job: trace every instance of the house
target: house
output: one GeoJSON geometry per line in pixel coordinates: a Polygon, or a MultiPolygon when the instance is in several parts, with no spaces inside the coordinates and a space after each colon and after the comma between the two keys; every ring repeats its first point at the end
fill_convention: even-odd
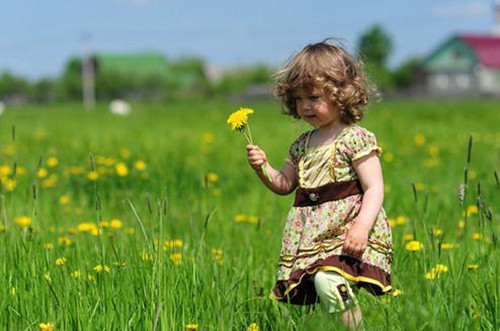
{"type": "Polygon", "coordinates": [[[496,23],[492,30],[491,34],[458,34],[451,37],[435,49],[422,63],[419,78],[420,86],[425,94],[432,95],[471,96],[500,96],[500,0],[495,0],[495,9],[496,23]]]}
{"type": "Polygon", "coordinates": [[[494,35],[484,35],[460,34],[452,37],[442,44],[424,60],[421,67],[422,71],[421,82],[422,82],[426,93],[435,95],[466,96],[500,96],[500,36],[494,35]]]}

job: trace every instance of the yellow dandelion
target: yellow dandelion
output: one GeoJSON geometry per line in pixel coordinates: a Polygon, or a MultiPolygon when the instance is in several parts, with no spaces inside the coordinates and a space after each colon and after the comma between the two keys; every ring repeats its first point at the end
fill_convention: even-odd
{"type": "Polygon", "coordinates": [[[469,170],[468,174],[468,178],[471,180],[473,180],[477,178],[477,172],[473,170],[469,170]]]}
{"type": "Polygon", "coordinates": [[[396,224],[396,219],[390,218],[389,220],[389,224],[391,227],[395,227],[397,223],[396,224]]]}
{"type": "Polygon", "coordinates": [[[142,171],[146,170],[147,166],[145,162],[141,160],[139,160],[135,162],[135,168],[140,171],[142,171]]]}
{"type": "Polygon", "coordinates": [[[247,221],[249,223],[253,224],[257,224],[259,221],[259,217],[257,216],[248,216],[247,221]]]}
{"type": "Polygon", "coordinates": [[[61,258],[57,258],[55,261],[55,263],[57,266],[61,266],[65,264],[67,260],[65,257],[59,257],[61,258]]]}
{"type": "Polygon", "coordinates": [[[476,240],[481,240],[483,237],[484,236],[480,233],[475,232],[474,234],[473,232],[473,239],[476,240]]]}
{"type": "Polygon", "coordinates": [[[455,244],[453,243],[441,243],[440,247],[442,248],[440,249],[451,249],[455,248],[455,244]]]}
{"type": "Polygon", "coordinates": [[[59,244],[64,246],[68,246],[72,245],[73,242],[71,238],[67,236],[62,237],[58,238],[58,242],[59,244]]]}
{"type": "Polygon", "coordinates": [[[105,220],[101,220],[99,223],[99,224],[102,228],[106,228],[109,227],[109,222],[105,220]]]}
{"type": "Polygon", "coordinates": [[[426,140],[425,136],[422,133],[418,133],[414,135],[414,142],[417,146],[421,146],[425,145],[426,141],[426,140]]]}
{"type": "Polygon", "coordinates": [[[39,323],[39,327],[40,331],[53,331],[55,327],[55,325],[53,323],[49,322],[47,323],[39,323]]]}
{"type": "Polygon", "coordinates": [[[241,131],[247,126],[248,122],[248,115],[254,113],[254,109],[244,108],[240,108],[240,109],[234,112],[228,117],[227,122],[227,123],[231,125],[231,129],[234,131],[235,130],[241,131]]]}
{"type": "Polygon", "coordinates": [[[443,230],[439,228],[433,228],[431,232],[433,235],[437,236],[441,236],[443,234],[443,230]]]}
{"type": "Polygon", "coordinates": [[[127,228],[126,231],[127,234],[133,236],[131,235],[135,235],[135,229],[133,228],[127,228]]]}
{"type": "Polygon", "coordinates": [[[61,205],[65,205],[69,203],[70,201],[70,197],[66,195],[64,195],[59,198],[59,202],[61,205]]]}
{"type": "Polygon", "coordinates": [[[0,168],[0,177],[5,177],[11,174],[11,167],[8,165],[1,165],[0,168]]]}
{"type": "Polygon", "coordinates": [[[119,219],[112,219],[110,222],[110,227],[114,229],[118,229],[122,227],[123,225],[122,221],[119,219]]]}
{"type": "Polygon", "coordinates": [[[9,178],[5,178],[7,179],[2,180],[3,186],[6,191],[13,191],[14,189],[17,185],[17,181],[13,179],[9,178]]]}
{"type": "Polygon", "coordinates": [[[440,162],[439,159],[435,158],[429,158],[425,160],[424,159],[423,163],[426,168],[433,168],[439,166],[440,162]]]}
{"type": "Polygon", "coordinates": [[[247,218],[247,216],[243,214],[236,214],[234,217],[234,221],[237,223],[245,222],[247,218]]]}
{"type": "Polygon", "coordinates": [[[116,164],[115,167],[116,174],[121,177],[124,177],[128,175],[129,174],[129,170],[127,166],[124,163],[120,162],[116,164]]]}
{"type": "Polygon", "coordinates": [[[80,270],[76,270],[72,272],[71,271],[70,276],[73,278],[81,278],[82,276],[82,272],[80,270]]]}
{"type": "Polygon", "coordinates": [[[469,215],[474,214],[478,214],[479,212],[477,205],[469,205],[467,209],[467,214],[469,215]]]}
{"type": "Polygon", "coordinates": [[[122,262],[118,261],[116,263],[115,261],[113,265],[117,268],[124,268],[126,266],[126,262],[122,262]]]}
{"type": "Polygon", "coordinates": [[[97,225],[95,223],[89,222],[83,222],[79,224],[78,223],[77,230],[80,232],[91,232],[95,229],[98,229],[97,225]]]}
{"type": "Polygon", "coordinates": [[[20,216],[15,218],[15,223],[20,226],[25,227],[30,226],[28,225],[32,224],[32,218],[27,216],[20,216]]]}
{"type": "Polygon", "coordinates": [[[170,258],[174,265],[179,265],[181,262],[182,258],[182,254],[180,253],[172,253],[171,255],[170,253],[170,258]]]}
{"type": "Polygon", "coordinates": [[[46,163],[47,165],[47,166],[51,167],[55,167],[59,164],[59,160],[55,157],[49,157],[46,163]]]}
{"type": "Polygon", "coordinates": [[[126,149],[127,148],[122,148],[120,151],[120,155],[123,159],[127,159],[129,158],[131,154],[130,150],[126,149]]]}
{"type": "Polygon", "coordinates": [[[98,273],[102,273],[104,272],[109,273],[111,269],[109,266],[105,265],[98,264],[92,269],[98,273]]]}
{"type": "Polygon", "coordinates": [[[448,267],[445,265],[441,264],[437,264],[435,268],[434,269],[435,271],[439,273],[442,272],[446,272],[448,271],[448,267]]]}
{"type": "Polygon", "coordinates": [[[414,240],[414,235],[412,234],[405,234],[404,236],[404,240],[406,241],[410,241],[414,240]]]}
{"type": "Polygon", "coordinates": [[[423,249],[424,247],[422,243],[418,241],[413,240],[411,241],[410,241],[406,244],[405,249],[411,251],[419,251],[423,249]]]}
{"type": "Polygon", "coordinates": [[[256,323],[252,323],[248,326],[247,331],[260,331],[260,328],[258,324],[256,323]]]}
{"type": "Polygon", "coordinates": [[[461,220],[458,222],[458,227],[460,228],[464,228],[465,226],[465,221],[461,220]]]}
{"type": "Polygon", "coordinates": [[[92,181],[94,181],[98,179],[99,177],[99,173],[95,171],[91,171],[87,174],[87,178],[92,181]]]}
{"type": "Polygon", "coordinates": [[[10,295],[12,296],[16,296],[17,292],[15,287],[13,286],[11,286],[9,290],[10,295]]]}
{"type": "Polygon", "coordinates": [[[439,154],[439,148],[436,144],[432,144],[428,146],[427,151],[430,156],[434,158],[438,156],[439,154]]]}
{"type": "Polygon", "coordinates": [[[404,216],[398,216],[396,219],[396,223],[399,225],[405,224],[407,222],[407,218],[404,216]]]}
{"type": "Polygon", "coordinates": [[[6,227],[4,225],[0,224],[0,233],[2,233],[6,232],[6,227]]]}
{"type": "Polygon", "coordinates": [[[479,268],[479,265],[477,264],[468,264],[467,267],[467,269],[471,271],[475,270],[479,268]]]}
{"type": "Polygon", "coordinates": [[[207,181],[213,183],[217,182],[219,179],[219,178],[218,174],[217,174],[213,172],[209,172],[208,174],[207,172],[206,179],[207,181]]]}
{"type": "Polygon", "coordinates": [[[198,328],[198,324],[187,324],[186,327],[187,330],[196,330],[198,328]]]}
{"type": "Polygon", "coordinates": [[[37,172],[37,176],[40,178],[44,178],[48,175],[48,171],[44,168],[39,168],[37,172]]]}
{"type": "Polygon", "coordinates": [[[211,252],[211,254],[216,255],[221,255],[223,254],[223,250],[219,249],[212,249],[211,252]]]}
{"type": "Polygon", "coordinates": [[[42,187],[48,188],[57,186],[57,176],[55,175],[51,175],[51,177],[42,181],[41,184],[42,187]]]}
{"type": "Polygon", "coordinates": [[[418,191],[422,191],[426,189],[426,185],[420,182],[416,182],[418,183],[415,183],[415,189],[418,191]]]}
{"type": "Polygon", "coordinates": [[[46,273],[41,276],[48,282],[52,281],[51,280],[50,274],[48,273],[46,273]]]}

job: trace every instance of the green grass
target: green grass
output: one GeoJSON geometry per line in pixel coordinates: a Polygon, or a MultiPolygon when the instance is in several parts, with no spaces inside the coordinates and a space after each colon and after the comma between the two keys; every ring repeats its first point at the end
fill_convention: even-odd
{"type": "MultiPolygon", "coordinates": [[[[293,198],[277,196],[266,190],[253,173],[246,161],[243,136],[229,131],[226,117],[239,106],[253,107],[257,112],[250,117],[255,142],[265,149],[272,164],[279,168],[287,156],[288,145],[308,126],[280,114],[280,105],[270,102],[196,101],[162,105],[134,104],[134,114],[125,118],[112,116],[103,104],[95,112],[87,112],[77,105],[59,105],[8,109],[0,120],[0,176],[2,180],[0,200],[0,253],[1,269],[0,323],[5,330],[37,330],[40,323],[53,322],[57,330],[183,330],[187,324],[198,324],[198,330],[244,330],[253,322],[263,330],[315,330],[342,329],[339,318],[324,315],[318,307],[297,307],[274,303],[267,296],[274,283],[282,227],[293,198]],[[25,228],[15,223],[19,216],[31,217],[32,223],[25,228]],[[80,231],[78,226],[85,222],[94,224],[94,234],[80,231]],[[129,171],[125,176],[117,176],[116,163],[123,163],[129,171]],[[237,213],[252,217],[249,222],[234,222],[237,213]],[[95,272],[96,265],[110,266],[110,272],[95,272]],[[93,169],[100,175],[94,182],[86,177],[93,169]],[[113,219],[122,221],[121,228],[108,226],[113,219]],[[136,169],[136,161],[144,161],[146,170],[136,169]],[[52,156],[59,163],[51,168],[47,163],[52,156]],[[48,171],[44,178],[38,176],[40,167],[48,171]],[[56,259],[65,257],[65,264],[57,266],[56,259]],[[70,199],[65,205],[60,202],[62,195],[70,199]],[[8,187],[13,178],[16,187],[8,187]]],[[[387,192],[384,205],[394,224],[395,256],[392,269],[394,286],[402,295],[377,298],[361,291],[359,298],[369,330],[500,329],[499,258],[497,240],[500,199],[500,188],[494,174],[500,172],[500,139],[498,103],[491,101],[448,102],[414,101],[387,101],[371,106],[361,124],[375,132],[384,151],[382,161],[387,192]],[[457,188],[464,180],[465,167],[467,171],[467,194],[461,206],[457,199],[457,188]],[[413,252],[405,250],[409,235],[424,244],[424,250],[413,252]],[[434,280],[424,277],[439,263],[449,268],[434,280]],[[473,136],[471,163],[467,165],[467,150],[471,132],[473,136]],[[476,264],[479,268],[469,271],[468,264],[476,264]],[[452,244],[450,249],[441,248],[441,243],[452,244]],[[477,214],[470,206],[480,206],[477,214]]]]}

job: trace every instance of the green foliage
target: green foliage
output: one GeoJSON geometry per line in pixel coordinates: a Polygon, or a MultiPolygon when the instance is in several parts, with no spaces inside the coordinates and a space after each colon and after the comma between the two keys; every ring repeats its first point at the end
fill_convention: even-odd
{"type": "Polygon", "coordinates": [[[220,93],[239,93],[243,92],[250,87],[256,85],[269,83],[274,70],[268,66],[262,64],[251,67],[241,69],[232,73],[228,73],[224,75],[219,83],[215,89],[220,93]]]}
{"type": "Polygon", "coordinates": [[[421,61],[418,57],[412,57],[407,60],[400,65],[393,73],[394,83],[397,87],[409,87],[414,83],[419,70],[420,69],[421,61]]]}

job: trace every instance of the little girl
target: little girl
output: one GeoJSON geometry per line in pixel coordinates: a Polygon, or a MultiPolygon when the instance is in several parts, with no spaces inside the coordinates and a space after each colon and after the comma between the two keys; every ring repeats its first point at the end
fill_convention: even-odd
{"type": "Polygon", "coordinates": [[[279,258],[278,279],[271,296],[277,300],[294,304],[311,304],[318,301],[331,313],[340,311],[344,322],[350,329],[361,326],[362,315],[355,296],[358,288],[362,287],[377,295],[391,291],[390,269],[392,254],[391,232],[388,220],[382,206],[384,195],[383,180],[379,156],[381,152],[372,133],[356,124],[363,116],[363,108],[367,103],[371,90],[358,63],[342,48],[326,41],[309,45],[289,60],[275,76],[275,93],[281,100],[286,114],[309,123],[314,129],[299,136],[289,148],[289,160],[279,172],[270,165],[263,150],[255,145],[246,145],[249,163],[262,181],[272,191],[283,196],[296,190],[294,204],[288,215],[283,234],[282,247],[279,258]],[[263,171],[264,166],[270,178],[263,171]]]}

